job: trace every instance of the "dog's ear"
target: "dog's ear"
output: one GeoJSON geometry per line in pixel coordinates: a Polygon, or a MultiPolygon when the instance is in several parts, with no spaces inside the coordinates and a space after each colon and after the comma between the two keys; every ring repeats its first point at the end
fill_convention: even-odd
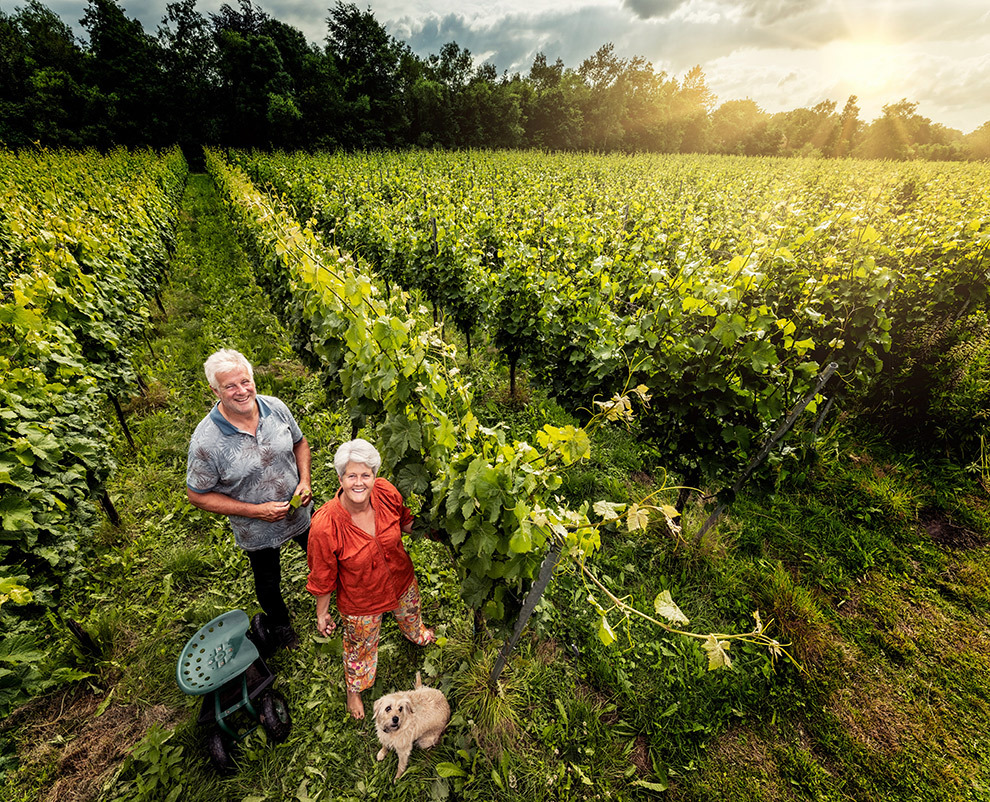
{"type": "Polygon", "coordinates": [[[407,698],[404,702],[407,714],[410,715],[414,715],[413,704],[411,700],[407,698]]]}
{"type": "Polygon", "coordinates": [[[380,697],[374,701],[373,706],[373,713],[376,718],[379,714],[379,712],[383,702],[383,697],[380,697]]]}

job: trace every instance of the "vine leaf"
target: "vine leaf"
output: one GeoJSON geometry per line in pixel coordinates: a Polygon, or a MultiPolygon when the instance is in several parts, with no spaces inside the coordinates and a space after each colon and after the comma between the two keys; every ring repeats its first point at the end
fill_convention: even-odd
{"type": "Polygon", "coordinates": [[[709,671],[732,667],[732,662],[727,652],[731,644],[727,641],[720,641],[711,633],[702,645],[703,650],[707,653],[709,661],[709,671]]]}
{"type": "Polygon", "coordinates": [[[613,644],[616,640],[616,635],[604,615],[600,618],[600,622],[598,632],[598,637],[604,645],[609,646],[613,644]]]}
{"type": "Polygon", "coordinates": [[[400,488],[407,493],[415,493],[420,494],[425,492],[429,488],[430,478],[429,474],[425,466],[421,463],[411,463],[402,467],[398,473],[397,481],[400,488]]]}
{"type": "Polygon", "coordinates": [[[623,421],[628,422],[633,420],[634,416],[629,398],[616,393],[612,398],[607,401],[600,401],[596,400],[593,402],[595,406],[600,407],[599,414],[603,415],[606,421],[623,421]]]}
{"type": "Polygon", "coordinates": [[[634,532],[640,530],[645,530],[649,521],[649,510],[634,503],[629,508],[627,514],[627,527],[630,532],[634,532]]]}
{"type": "Polygon", "coordinates": [[[593,509],[596,514],[604,520],[614,520],[618,518],[620,513],[625,509],[626,505],[623,503],[611,502],[602,500],[597,502],[593,505],[593,509]]]}
{"type": "Polygon", "coordinates": [[[657,614],[676,624],[688,624],[689,620],[673,601],[669,590],[664,590],[654,599],[654,609],[657,614]]]}
{"type": "Polygon", "coordinates": [[[532,538],[530,533],[527,529],[521,528],[514,533],[509,542],[509,549],[514,553],[518,554],[527,553],[532,550],[532,538]]]}
{"type": "Polygon", "coordinates": [[[649,392],[649,388],[645,385],[641,384],[634,388],[632,392],[636,394],[642,403],[647,407],[652,396],[649,392]]]}

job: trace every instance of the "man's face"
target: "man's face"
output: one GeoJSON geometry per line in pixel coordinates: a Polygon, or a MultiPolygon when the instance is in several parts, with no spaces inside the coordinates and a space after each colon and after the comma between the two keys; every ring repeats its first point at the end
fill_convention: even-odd
{"type": "Polygon", "coordinates": [[[213,389],[214,394],[218,397],[223,410],[235,416],[249,415],[254,411],[256,403],[256,390],[253,380],[246,369],[241,368],[228,372],[218,374],[216,379],[219,389],[213,389]]]}

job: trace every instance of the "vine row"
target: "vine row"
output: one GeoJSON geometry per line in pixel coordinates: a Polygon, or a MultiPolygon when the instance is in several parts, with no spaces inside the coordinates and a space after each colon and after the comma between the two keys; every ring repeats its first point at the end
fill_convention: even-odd
{"type": "Polygon", "coordinates": [[[57,605],[61,588],[80,579],[86,540],[100,523],[100,506],[115,519],[117,513],[104,488],[114,463],[105,434],[108,401],[120,411],[120,401],[141,389],[132,354],[145,335],[174,244],[178,204],[186,174],[186,164],[178,149],[166,154],[118,151],[111,154],[27,151],[16,154],[0,150],[0,491],[0,619],[4,635],[0,648],[0,714],[22,695],[58,680],[59,676],[43,677],[36,666],[42,654],[36,647],[46,619],[38,611],[57,605]]]}

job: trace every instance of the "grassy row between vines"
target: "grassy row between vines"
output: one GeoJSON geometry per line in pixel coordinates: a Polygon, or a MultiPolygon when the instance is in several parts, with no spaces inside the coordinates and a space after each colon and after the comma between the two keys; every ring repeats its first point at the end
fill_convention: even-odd
{"type": "MultiPolygon", "coordinates": [[[[986,465],[974,472],[918,454],[891,453],[847,426],[833,430],[821,445],[819,461],[786,485],[744,495],[699,550],[691,550],[657,531],[611,534],[596,561],[597,571],[641,607],[668,588],[697,627],[724,631],[752,625],[752,609],[774,618],[808,673],[771,669],[761,656],[739,652],[734,670],[708,673],[698,647],[638,624],[613,647],[602,646],[580,577],[562,568],[495,694],[485,688],[498,643],[472,631],[473,618],[458,599],[449,554],[439,545],[418,540],[409,546],[424,590],[425,615],[447,642],[424,649],[407,644],[387,621],[375,695],[409,685],[416,670],[447,693],[455,715],[440,747],[415,754],[408,773],[393,786],[393,763],[378,764],[372,725],[352,722],[344,711],[339,641],[315,639],[302,552],[287,551],[284,581],[303,647],[271,661],[294,718],[293,732],[282,745],[267,744],[260,730],[245,739],[235,777],[218,779],[207,766],[196,700],[182,695],[173,677],[178,650],[199,625],[232,606],[255,611],[248,562],[233,544],[225,522],[187,506],[183,489],[187,437],[212,400],[201,377],[201,362],[214,348],[232,345],[256,363],[259,389],[289,402],[314,449],[314,486],[321,501],[336,489],[329,457],[350,428],[341,408],[300,365],[218,208],[207,178],[192,177],[165,309],[144,359],[151,390],[128,410],[138,448],[132,453],[108,423],[120,466],[110,492],[125,518],[121,528],[105,526],[88,550],[88,578],[52,617],[48,652],[53,665],[68,664],[91,671],[90,680],[32,702],[1,725],[4,799],[348,800],[353,799],[667,799],[976,800],[990,796],[987,660],[990,656],[990,517],[986,465]],[[65,628],[69,618],[80,622],[95,642],[95,652],[82,647],[65,628]]],[[[650,492],[663,473],[631,430],[602,433],[591,462],[568,473],[566,491],[573,498],[635,499],[650,492]]],[[[476,382],[477,413],[488,426],[501,422],[519,439],[568,417],[533,386],[524,405],[508,400],[502,373],[481,349],[464,368],[476,382]]],[[[698,527],[703,510],[686,512],[685,528],[698,527]]]]}

